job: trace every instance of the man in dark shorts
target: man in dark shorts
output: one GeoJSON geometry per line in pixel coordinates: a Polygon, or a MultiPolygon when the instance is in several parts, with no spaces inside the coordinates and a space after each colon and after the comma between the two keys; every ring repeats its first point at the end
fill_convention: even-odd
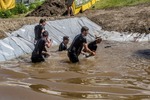
{"type": "Polygon", "coordinates": [[[81,29],[81,34],[77,35],[74,39],[71,45],[68,50],[68,56],[70,60],[72,63],[75,63],[79,62],[78,56],[79,56],[83,47],[84,47],[86,52],[88,52],[93,55],[95,55],[95,52],[91,51],[88,47],[87,42],[85,36],[87,36],[89,28],[85,26],[84,25],[81,29]]]}
{"type": "Polygon", "coordinates": [[[48,47],[48,49],[51,45],[51,43],[48,39],[48,32],[46,31],[45,30],[42,34],[42,38],[38,40],[35,46],[35,48],[32,53],[31,59],[33,63],[40,62],[41,62],[45,61],[45,57],[49,56],[49,53],[48,55],[47,51],[45,47],[48,47]]]}
{"type": "Polygon", "coordinates": [[[69,41],[69,37],[68,36],[64,36],[63,38],[63,42],[61,42],[61,44],[59,46],[59,50],[57,51],[62,51],[67,50],[67,45],[69,41]]]}
{"type": "Polygon", "coordinates": [[[41,40],[42,34],[45,30],[45,27],[44,27],[46,24],[46,19],[40,19],[39,24],[35,26],[34,31],[35,35],[35,39],[34,43],[36,44],[36,43],[40,38],[41,40]]]}

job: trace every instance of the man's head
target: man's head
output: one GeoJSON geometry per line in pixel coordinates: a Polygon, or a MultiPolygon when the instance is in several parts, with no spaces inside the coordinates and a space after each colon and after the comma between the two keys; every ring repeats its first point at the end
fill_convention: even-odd
{"type": "Polygon", "coordinates": [[[44,27],[46,24],[46,19],[40,19],[39,24],[43,25],[44,27]]]}
{"type": "Polygon", "coordinates": [[[44,31],[42,34],[42,36],[47,38],[49,34],[47,31],[44,31]]]}
{"type": "Polygon", "coordinates": [[[69,42],[69,37],[68,36],[64,36],[63,38],[63,42],[66,44],[70,43],[69,42]]]}
{"type": "Polygon", "coordinates": [[[87,26],[83,26],[81,29],[81,33],[85,36],[87,36],[87,35],[89,32],[88,33],[89,29],[87,26]]]}
{"type": "Polygon", "coordinates": [[[101,43],[102,39],[101,37],[97,37],[96,38],[95,37],[96,41],[97,44],[101,43]]]}

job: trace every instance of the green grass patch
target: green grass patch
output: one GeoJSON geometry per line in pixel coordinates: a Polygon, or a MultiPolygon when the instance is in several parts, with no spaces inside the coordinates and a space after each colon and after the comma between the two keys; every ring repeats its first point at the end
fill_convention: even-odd
{"type": "Polygon", "coordinates": [[[128,6],[135,5],[139,4],[146,3],[150,2],[150,0],[99,0],[99,2],[98,0],[94,6],[95,6],[95,9],[101,9],[108,8],[117,7],[128,6]]]}
{"type": "Polygon", "coordinates": [[[17,3],[14,8],[5,10],[0,10],[0,18],[13,18],[22,17],[27,16],[25,15],[29,13],[38,7],[39,6],[43,4],[44,2],[44,0],[43,1],[37,0],[35,0],[37,1],[27,6],[21,3],[17,3]]]}

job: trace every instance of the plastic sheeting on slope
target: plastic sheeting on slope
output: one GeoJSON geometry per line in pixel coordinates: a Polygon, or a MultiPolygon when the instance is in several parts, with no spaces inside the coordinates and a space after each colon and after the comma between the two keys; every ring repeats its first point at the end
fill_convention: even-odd
{"type": "MultiPolygon", "coordinates": [[[[34,48],[34,43],[33,45],[34,39],[34,27],[39,23],[32,25],[26,25],[19,29],[20,30],[15,31],[10,34],[6,34],[9,35],[8,37],[2,40],[0,40],[0,61],[4,61],[12,59],[20,56],[27,53],[31,53],[32,52],[34,48]]],[[[62,37],[66,35],[70,37],[70,41],[72,41],[75,36],[75,35],[79,34],[82,26],[86,26],[89,27],[90,31],[89,30],[90,34],[87,38],[88,38],[88,41],[90,41],[94,39],[94,33],[93,35],[94,30],[100,31],[101,29],[101,27],[100,27],[91,21],[84,17],[80,18],[72,18],[60,20],[52,21],[48,21],[46,26],[45,27],[46,29],[49,33],[49,39],[50,37],[53,41],[53,45],[57,45],[61,43],[62,41],[62,37]]]]}
{"type": "Polygon", "coordinates": [[[102,31],[99,31],[101,35],[104,40],[117,41],[123,42],[126,41],[130,41],[135,42],[135,41],[139,42],[150,41],[150,34],[146,34],[142,33],[144,34],[136,33],[131,33],[123,32],[121,33],[113,31],[112,32],[106,31],[100,30],[102,31]]]}

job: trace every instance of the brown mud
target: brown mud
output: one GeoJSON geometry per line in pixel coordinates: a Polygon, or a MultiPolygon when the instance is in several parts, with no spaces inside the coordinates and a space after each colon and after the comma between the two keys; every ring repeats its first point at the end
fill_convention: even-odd
{"type": "Polygon", "coordinates": [[[46,17],[55,16],[59,16],[63,15],[64,12],[65,14],[66,9],[65,5],[65,1],[63,0],[46,0],[42,5],[38,7],[33,11],[26,16],[29,17],[27,16],[41,17],[46,17]]]}

